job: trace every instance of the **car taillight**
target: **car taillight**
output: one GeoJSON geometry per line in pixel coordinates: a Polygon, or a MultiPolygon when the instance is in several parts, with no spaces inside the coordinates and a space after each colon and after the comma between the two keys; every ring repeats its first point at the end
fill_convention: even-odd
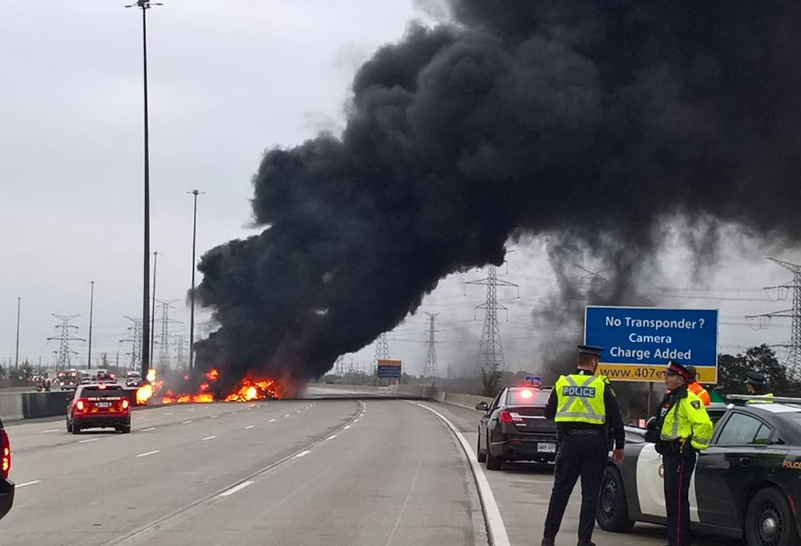
{"type": "Polygon", "coordinates": [[[80,399],[76,402],[75,406],[77,411],[81,411],[81,412],[85,410],[87,406],[87,402],[82,399],[80,399]]]}
{"type": "Polygon", "coordinates": [[[0,430],[0,446],[2,446],[2,458],[0,464],[0,474],[4,480],[8,477],[11,466],[11,454],[9,438],[5,430],[0,430]]]}
{"type": "Polygon", "coordinates": [[[121,403],[121,406],[123,410],[128,410],[129,406],[129,402],[127,399],[123,399],[121,403]]]}
{"type": "Polygon", "coordinates": [[[500,423],[522,423],[524,420],[518,413],[506,411],[501,411],[500,416],[500,423]]]}

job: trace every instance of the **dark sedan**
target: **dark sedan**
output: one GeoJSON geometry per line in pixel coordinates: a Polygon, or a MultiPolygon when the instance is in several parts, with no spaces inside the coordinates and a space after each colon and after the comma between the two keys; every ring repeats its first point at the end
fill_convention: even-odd
{"type": "MultiPolygon", "coordinates": [[[[729,405],[713,404],[707,409],[715,425],[713,438],[709,448],[699,453],[690,488],[690,515],[693,528],[719,535],[742,539],[750,546],[800,546],[801,516],[796,510],[801,504],[801,399],[776,399],[774,403],[729,405]]],[[[605,473],[596,521],[603,530],[628,533],[636,521],[664,524],[666,519],[661,456],[655,450],[654,444],[636,440],[636,432],[629,429],[627,433],[626,458],[618,467],[610,461],[605,473]]]]}
{"type": "Polygon", "coordinates": [[[491,404],[480,402],[475,409],[485,412],[479,423],[477,453],[479,462],[485,462],[488,470],[499,470],[504,461],[528,461],[551,462],[555,459],[557,448],[557,434],[555,422],[545,419],[543,415],[551,390],[525,386],[504,388],[491,404]]]}
{"type": "Polygon", "coordinates": [[[14,500],[15,484],[8,478],[11,466],[11,450],[9,438],[3,426],[2,420],[0,420],[0,520],[11,510],[14,500]]]}

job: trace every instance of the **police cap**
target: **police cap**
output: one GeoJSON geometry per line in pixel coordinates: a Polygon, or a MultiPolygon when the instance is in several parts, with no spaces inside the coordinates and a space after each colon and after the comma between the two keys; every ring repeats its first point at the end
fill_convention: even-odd
{"type": "Polygon", "coordinates": [[[666,373],[679,375],[685,379],[690,379],[690,372],[687,367],[671,359],[668,363],[668,365],[665,371],[666,373]]]}
{"type": "Polygon", "coordinates": [[[604,348],[595,346],[583,345],[578,345],[578,351],[580,355],[583,354],[597,357],[600,361],[602,351],[603,352],[604,348]]]}
{"type": "Polygon", "coordinates": [[[762,374],[758,372],[752,371],[748,371],[746,374],[746,379],[745,383],[749,383],[756,387],[763,386],[767,381],[766,377],[762,374]]]}

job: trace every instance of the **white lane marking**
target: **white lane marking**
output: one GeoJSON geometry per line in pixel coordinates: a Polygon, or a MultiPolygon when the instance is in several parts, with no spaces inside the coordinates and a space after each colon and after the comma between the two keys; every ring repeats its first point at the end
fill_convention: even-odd
{"type": "Polygon", "coordinates": [[[311,452],[308,449],[304,451],[299,453],[292,458],[300,458],[305,456],[311,452]]]}
{"type": "Polygon", "coordinates": [[[352,427],[350,426],[352,425],[348,425],[344,427],[344,430],[346,430],[352,427]]]}
{"type": "Polygon", "coordinates": [[[274,418],[272,419],[271,420],[270,418],[269,423],[275,422],[277,420],[274,418]]]}
{"type": "Polygon", "coordinates": [[[137,455],[138,458],[144,457],[160,453],[161,450],[156,450],[152,451],[144,453],[137,455]]]}
{"type": "Polygon", "coordinates": [[[290,417],[290,414],[286,414],[285,416],[284,414],[284,418],[286,418],[290,417]]]}
{"type": "Polygon", "coordinates": [[[80,440],[79,443],[86,443],[98,441],[98,438],[90,438],[92,439],[88,439],[80,440]]]}
{"type": "Polygon", "coordinates": [[[354,423],[358,422],[360,420],[358,418],[354,420],[354,423]]]}
{"type": "Polygon", "coordinates": [[[510,546],[510,542],[496,501],[486,476],[468,442],[452,423],[444,416],[432,408],[420,403],[415,404],[437,415],[449,428],[459,441],[470,464],[476,482],[479,495],[483,508],[488,531],[491,536],[491,543],[495,546],[510,546]]]}
{"type": "Polygon", "coordinates": [[[212,419],[216,419],[220,416],[217,415],[215,415],[210,418],[212,419]]]}
{"type": "Polygon", "coordinates": [[[206,441],[211,440],[217,438],[217,436],[215,435],[211,435],[213,436],[210,436],[202,438],[202,441],[206,441]]]}
{"type": "Polygon", "coordinates": [[[48,433],[57,432],[62,429],[49,429],[41,432],[42,433],[48,433]]]}
{"type": "Polygon", "coordinates": [[[297,410],[296,413],[300,413],[301,411],[302,410],[297,410]]]}
{"type": "Polygon", "coordinates": [[[183,421],[183,424],[188,424],[192,423],[192,420],[187,420],[183,421]]]}
{"type": "Polygon", "coordinates": [[[144,431],[142,432],[146,432],[150,431],[155,430],[156,427],[150,427],[142,430],[144,431]]]}
{"type": "Polygon", "coordinates": [[[251,479],[235,486],[224,492],[219,495],[221,497],[226,497],[231,495],[241,490],[254,483],[251,479]]]}
{"type": "Polygon", "coordinates": [[[173,412],[167,412],[166,415],[173,415],[173,412]]]}
{"type": "Polygon", "coordinates": [[[37,484],[41,482],[41,480],[35,480],[31,481],[19,484],[16,485],[16,488],[20,488],[28,486],[37,484]]]}
{"type": "Polygon", "coordinates": [[[250,426],[246,426],[245,429],[253,429],[254,427],[254,425],[248,425],[250,426]]]}
{"type": "Polygon", "coordinates": [[[142,416],[138,416],[140,417],[136,417],[135,420],[141,420],[145,418],[142,416]]]}
{"type": "Polygon", "coordinates": [[[335,438],[336,438],[336,434],[335,434],[331,436],[326,439],[327,440],[331,440],[335,438]]]}
{"type": "Polygon", "coordinates": [[[196,410],[194,408],[190,408],[189,410],[188,408],[188,412],[192,412],[196,410]]]}

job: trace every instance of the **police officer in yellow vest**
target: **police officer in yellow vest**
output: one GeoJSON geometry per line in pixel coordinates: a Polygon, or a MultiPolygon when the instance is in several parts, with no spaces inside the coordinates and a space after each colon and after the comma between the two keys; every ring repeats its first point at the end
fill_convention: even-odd
{"type": "Polygon", "coordinates": [[[595,375],[603,348],[583,345],[579,349],[577,369],[572,374],[560,376],[552,391],[544,413],[545,417],[556,421],[560,442],[555,464],[554,483],[544,527],[542,546],[553,546],[570,496],[577,480],[581,477],[582,498],[578,531],[578,546],[596,546],[591,540],[602,480],[610,448],[609,441],[610,431],[615,443],[613,457],[616,462],[622,462],[625,437],[622,419],[617,401],[608,379],[604,376],[595,375]]]}
{"type": "Polygon", "coordinates": [[[661,403],[655,420],[649,424],[652,434],[658,434],[656,440],[656,451],[662,455],[664,471],[664,488],[667,522],[668,546],[690,546],[690,520],[689,489],[698,451],[706,449],[711,441],[713,426],[702,400],[687,388],[690,374],[686,367],[671,359],[665,371],[665,381],[668,391],[661,403]]]}
{"type": "Polygon", "coordinates": [[[761,373],[753,371],[746,371],[746,388],[749,395],[768,397],[765,399],[759,399],[748,401],[748,403],[770,403],[773,396],[773,392],[768,392],[767,383],[767,378],[761,373]]]}

